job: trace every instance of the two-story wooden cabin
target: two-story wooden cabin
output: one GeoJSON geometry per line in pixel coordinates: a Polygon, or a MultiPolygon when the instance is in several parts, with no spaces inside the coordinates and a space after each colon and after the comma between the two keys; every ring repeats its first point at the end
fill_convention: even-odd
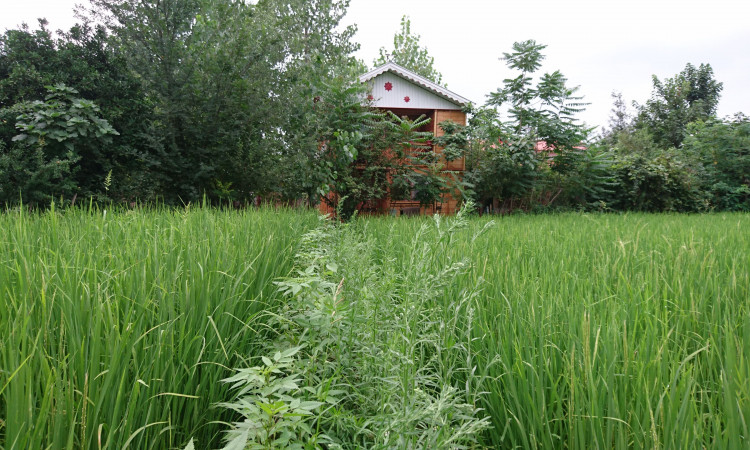
{"type": "MultiPolygon", "coordinates": [[[[377,108],[391,111],[400,117],[407,116],[411,121],[423,115],[429,118],[430,122],[422,131],[428,131],[439,137],[445,134],[438,124],[446,120],[450,120],[461,125],[466,125],[466,115],[463,110],[471,101],[427,79],[392,62],[389,62],[361,76],[360,81],[369,85],[369,104],[377,108]]],[[[378,202],[377,209],[381,212],[395,215],[408,214],[454,214],[458,206],[457,195],[444,195],[441,201],[431,206],[421,206],[419,201],[383,199],[378,202]]],[[[450,162],[445,162],[444,170],[462,178],[465,167],[465,159],[461,158],[450,162]]],[[[321,203],[322,212],[331,213],[331,208],[321,203]]],[[[434,145],[432,150],[439,154],[443,149],[434,145]]]]}

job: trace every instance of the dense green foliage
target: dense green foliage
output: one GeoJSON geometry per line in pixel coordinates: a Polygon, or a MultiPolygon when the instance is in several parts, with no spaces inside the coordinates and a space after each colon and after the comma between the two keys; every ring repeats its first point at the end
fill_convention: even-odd
{"type": "Polygon", "coordinates": [[[106,20],[118,45],[125,53],[130,69],[138,75],[155,107],[151,144],[162,157],[157,171],[163,178],[162,195],[168,199],[194,200],[218,185],[230,186],[234,199],[246,200],[257,194],[277,194],[286,199],[296,199],[318,189],[296,180],[307,178],[318,167],[310,164],[319,147],[314,134],[304,132],[317,125],[314,100],[334,76],[351,80],[354,61],[350,55],[357,46],[350,41],[354,28],[337,29],[349,1],[329,0],[312,2],[267,0],[253,4],[231,1],[191,1],[177,0],[136,2],[109,0],[95,0],[95,13],[106,20]]]}
{"type": "Polygon", "coordinates": [[[0,446],[7,448],[184,448],[192,438],[195,448],[216,448],[222,442],[248,448],[296,445],[391,448],[592,448],[745,448],[748,442],[746,417],[750,417],[750,330],[747,215],[738,212],[707,215],[589,215],[511,216],[494,223],[485,219],[366,219],[341,226],[292,211],[259,210],[232,212],[205,208],[106,211],[96,208],[28,214],[21,209],[1,216],[0,279],[7,307],[0,309],[0,446]]]}
{"type": "Polygon", "coordinates": [[[731,120],[723,121],[716,120],[700,121],[688,124],[688,136],[684,142],[683,151],[699,164],[700,169],[698,176],[702,192],[708,203],[717,209],[735,211],[750,211],[750,121],[746,116],[738,115],[731,120]]]}
{"type": "Polygon", "coordinates": [[[68,32],[55,38],[42,21],[38,30],[31,31],[28,27],[8,31],[0,37],[0,147],[4,148],[6,176],[15,180],[3,182],[0,204],[15,204],[22,196],[25,202],[48,204],[48,197],[63,195],[69,202],[75,194],[104,196],[116,199],[151,199],[160,192],[147,168],[158,162],[146,144],[151,114],[151,108],[137,79],[127,68],[123,54],[110,44],[105,29],[84,23],[75,26],[68,32]],[[37,148],[15,144],[13,138],[22,132],[16,125],[23,106],[36,101],[44,101],[50,87],[61,84],[78,91],[72,97],[95,103],[88,108],[98,108],[97,113],[119,133],[108,143],[93,139],[89,142],[83,137],[78,138],[76,147],[84,146],[78,163],[76,178],[58,176],[54,184],[38,185],[34,178],[44,165],[45,157],[37,148]],[[108,191],[104,189],[104,181],[111,170],[113,175],[108,191]],[[55,185],[61,183],[67,185],[66,189],[58,189],[55,185]],[[22,176],[24,170],[30,173],[22,176]]]}
{"type": "Polygon", "coordinates": [[[596,151],[610,154],[612,159],[613,191],[601,199],[608,207],[620,210],[665,211],[750,210],[750,177],[748,137],[749,119],[740,113],[731,118],[719,119],[714,116],[722,84],[714,80],[711,66],[702,64],[698,69],[689,64],[681,73],[663,83],[654,77],[654,93],[645,106],[636,105],[639,113],[634,116],[629,114],[621,95],[615,95],[615,105],[609,128],[593,146],[596,151]]]}
{"type": "MultiPolygon", "coordinates": [[[[3,152],[16,153],[11,139],[18,134],[16,105],[24,101],[43,100],[44,86],[63,83],[79,92],[81,98],[94,102],[119,135],[101,149],[105,162],[92,162],[80,175],[95,184],[111,173],[111,184],[107,197],[120,201],[164,199],[168,203],[197,201],[205,194],[214,199],[247,201],[258,195],[272,195],[287,199],[308,198],[315,203],[321,180],[316,178],[321,120],[315,109],[315,100],[326,93],[332,82],[351,83],[358,66],[350,54],[358,47],[350,41],[355,28],[338,28],[349,1],[294,1],[266,0],[253,4],[228,0],[208,1],[143,1],[95,0],[88,15],[107,26],[94,29],[85,23],[54,40],[45,27],[33,32],[26,28],[6,32],[0,40],[0,138],[4,143],[3,152]]],[[[89,197],[90,189],[71,180],[75,193],[89,197]]],[[[5,204],[18,202],[18,191],[0,200],[5,204]]],[[[61,193],[44,191],[41,196],[61,193]]]]}
{"type": "Polygon", "coordinates": [[[507,212],[515,209],[532,210],[568,209],[634,211],[670,211],[691,212],[715,210],[750,211],[750,171],[748,167],[747,118],[741,113],[730,119],[720,120],[715,115],[722,84],[714,80],[710,65],[703,64],[697,68],[689,64],[680,74],[663,82],[654,77],[654,91],[650,100],[643,106],[637,105],[637,115],[630,114],[621,94],[613,94],[614,102],[610,124],[597,140],[590,137],[590,129],[576,122],[575,115],[585,106],[575,94],[576,90],[565,87],[565,77],[558,72],[543,75],[534,86],[532,74],[541,67],[543,46],[532,40],[514,44],[514,53],[506,53],[504,58],[510,67],[521,72],[516,78],[504,80],[504,86],[490,95],[486,107],[473,110],[466,129],[468,154],[466,181],[473,186],[473,195],[485,210],[507,212]],[[496,107],[508,104],[508,120],[502,121],[496,107]]]}
{"type": "Polygon", "coordinates": [[[651,98],[642,106],[638,105],[638,114],[636,126],[647,130],[653,135],[655,143],[663,148],[672,147],[679,148],[685,137],[688,123],[699,121],[704,121],[714,116],[717,110],[720,94],[723,87],[722,83],[715,81],[713,75],[713,70],[709,64],[701,64],[698,68],[688,63],[683,71],[673,78],[668,78],[663,82],[653,75],[653,90],[651,98]]]}
{"type": "MultiPolygon", "coordinates": [[[[153,202],[175,205],[199,202],[205,195],[212,203],[238,205],[264,201],[313,206],[322,201],[339,208],[344,219],[358,211],[382,210],[386,198],[414,200],[425,206],[436,204],[445,194],[474,199],[483,211],[608,210],[671,211],[750,210],[746,116],[720,120],[715,115],[722,87],[709,64],[688,65],[677,76],[662,81],[654,76],[652,97],[630,114],[621,95],[616,97],[611,126],[596,140],[576,116],[587,106],[560,70],[541,74],[545,46],[532,40],[518,42],[501,58],[516,75],[505,80],[482,107],[468,106],[468,125],[438,124],[446,133],[439,138],[418,132],[423,119],[390,116],[365,105],[366,92],[357,79],[364,65],[353,57],[355,27],[340,26],[350,0],[262,0],[254,3],[228,0],[91,0],[91,7],[80,14],[81,23],[54,37],[42,19],[36,31],[25,26],[0,34],[0,207],[23,203],[34,208],[89,200],[120,203],[153,202]],[[466,156],[466,173],[446,172],[446,162],[466,156]],[[426,150],[427,143],[443,148],[441,155],[426,150]]],[[[443,80],[405,15],[391,54],[382,49],[378,64],[390,59],[440,84],[443,80]]]]}
{"type": "MultiPolygon", "coordinates": [[[[550,203],[552,199],[547,194],[559,189],[560,177],[565,174],[570,181],[579,174],[570,166],[577,160],[568,155],[579,152],[590,131],[574,116],[586,106],[576,94],[578,87],[568,88],[566,77],[559,71],[543,74],[534,85],[534,78],[545,57],[541,52],[547,47],[530,40],[514,43],[513,53],[504,53],[503,59],[510,69],[519,72],[516,77],[503,80],[503,86],[489,95],[486,106],[472,112],[468,125],[470,149],[467,164],[469,182],[475,186],[475,197],[482,206],[489,208],[494,200],[499,200],[505,210],[520,206],[528,208],[535,203],[550,203]],[[551,166],[548,161],[554,156],[567,159],[551,166]],[[507,120],[500,119],[499,107],[507,108],[507,120]],[[539,194],[549,197],[545,201],[539,194]]],[[[575,193],[569,193],[568,199],[577,198],[575,193]]]]}
{"type": "Polygon", "coordinates": [[[34,206],[49,204],[55,197],[75,197],[80,192],[89,197],[104,189],[109,190],[107,178],[95,178],[90,175],[113,169],[108,164],[110,160],[102,150],[112,142],[111,136],[118,134],[106,120],[100,117],[100,110],[93,102],[74,97],[78,92],[59,83],[49,88],[44,102],[40,101],[27,102],[15,105],[13,110],[18,113],[16,127],[20,133],[13,137],[12,141],[17,143],[10,152],[0,155],[0,201],[10,203],[16,195],[18,199],[26,192],[25,201],[34,206]]]}

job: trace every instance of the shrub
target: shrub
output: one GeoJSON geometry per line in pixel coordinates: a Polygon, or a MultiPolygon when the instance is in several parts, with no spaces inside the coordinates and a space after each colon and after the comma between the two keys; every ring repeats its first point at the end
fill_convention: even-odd
{"type": "Polygon", "coordinates": [[[746,116],[738,115],[731,121],[721,121],[715,120],[691,123],[688,128],[689,135],[685,140],[683,151],[701,163],[700,179],[701,189],[705,191],[711,206],[719,210],[740,211],[750,211],[750,121],[746,116]]]}
{"type": "Polygon", "coordinates": [[[101,165],[105,146],[111,142],[111,135],[118,134],[107,121],[101,118],[99,109],[93,102],[75,97],[77,91],[62,84],[47,87],[48,93],[44,102],[40,101],[27,102],[16,105],[12,109],[19,113],[16,124],[19,133],[12,139],[15,144],[6,152],[0,153],[0,203],[11,204],[22,198],[25,202],[35,205],[47,203],[50,199],[61,196],[68,197],[80,193],[90,196],[92,182],[104,183],[107,173],[101,165]]]}
{"type": "Polygon", "coordinates": [[[656,212],[661,211],[675,211],[684,212],[701,210],[704,206],[694,170],[675,149],[652,156],[640,154],[634,154],[618,156],[613,167],[615,171],[616,183],[614,187],[614,200],[612,206],[616,209],[656,212]]]}

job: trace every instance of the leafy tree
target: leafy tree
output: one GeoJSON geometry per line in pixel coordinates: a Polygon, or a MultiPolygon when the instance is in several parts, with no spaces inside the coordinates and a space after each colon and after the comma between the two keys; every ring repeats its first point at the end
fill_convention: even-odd
{"type": "Polygon", "coordinates": [[[368,145],[378,133],[378,117],[371,111],[362,105],[360,94],[362,90],[361,86],[337,83],[317,102],[319,113],[324,118],[322,124],[328,125],[320,127],[316,136],[320,146],[317,163],[313,168],[315,175],[317,192],[330,206],[338,206],[344,219],[348,219],[358,208],[362,202],[383,197],[387,190],[387,178],[389,161],[383,148],[373,149],[368,145]],[[333,197],[327,195],[329,191],[333,193],[333,197]]]}
{"type": "Polygon", "coordinates": [[[392,61],[436,83],[442,85],[442,74],[434,68],[434,58],[430,56],[427,48],[420,45],[420,35],[411,34],[411,22],[409,16],[403,16],[401,20],[401,30],[394,35],[394,46],[390,54],[385,47],[381,47],[379,51],[379,57],[374,60],[374,65],[379,66],[392,61]]]}
{"type": "Polygon", "coordinates": [[[529,40],[522,42],[515,42],[512,53],[504,53],[503,59],[511,69],[519,71],[517,77],[503,80],[503,86],[489,95],[486,107],[477,111],[469,122],[470,133],[474,142],[467,161],[468,176],[481,203],[486,206],[495,198],[507,203],[505,208],[511,208],[515,200],[530,196],[539,185],[539,177],[547,162],[545,152],[540,150],[539,142],[546,144],[544,150],[563,155],[573,150],[587,140],[590,129],[578,123],[575,115],[586,106],[576,94],[578,88],[568,88],[566,78],[558,71],[542,75],[534,85],[535,75],[542,65],[544,45],[529,40]],[[501,121],[498,109],[507,107],[509,120],[501,121]]]}
{"type": "Polygon", "coordinates": [[[582,97],[575,95],[579,88],[566,86],[567,80],[560,71],[543,74],[533,87],[534,75],[540,68],[545,57],[541,52],[547,47],[532,40],[514,43],[512,53],[504,53],[503,59],[510,68],[521,72],[515,78],[505,79],[501,88],[489,95],[487,105],[495,108],[507,105],[510,120],[505,124],[509,132],[536,142],[545,141],[548,146],[554,148],[557,154],[578,146],[587,139],[590,130],[579,123],[575,115],[585,109],[586,104],[581,101],[582,97]]]}
{"type": "Polygon", "coordinates": [[[84,141],[80,146],[99,146],[102,142],[106,144],[110,141],[109,135],[118,134],[107,121],[99,117],[99,108],[91,101],[73,97],[77,91],[62,84],[48,87],[48,94],[45,102],[37,101],[31,102],[21,107],[22,112],[15,127],[22,132],[14,137],[13,141],[32,146],[48,147],[50,153],[54,156],[60,156],[65,152],[75,152],[77,140],[84,141]],[[87,139],[94,141],[88,144],[87,139]]]}
{"type": "Polygon", "coordinates": [[[284,199],[315,191],[308,181],[301,186],[289,176],[310,177],[305,171],[318,146],[312,139],[318,126],[314,99],[333,76],[348,76],[352,60],[350,53],[357,47],[349,42],[354,28],[337,29],[349,1],[321,0],[312,2],[269,0],[253,3],[228,0],[147,0],[140,2],[121,0],[93,0],[93,14],[107,23],[154,106],[155,119],[152,123],[149,146],[161,156],[159,166],[152,168],[161,174],[164,195],[171,200],[195,200],[204,192],[224,192],[216,186],[232,186],[233,196],[242,200],[258,194],[279,193],[284,199]]]}
{"type": "Polygon", "coordinates": [[[210,153],[208,142],[216,133],[204,133],[205,129],[198,119],[203,115],[196,112],[205,106],[207,92],[201,90],[197,79],[202,75],[193,50],[204,48],[195,41],[193,27],[202,27],[198,17],[201,10],[201,0],[147,0],[140,2],[124,0],[92,0],[92,16],[106,24],[113,36],[113,42],[127,59],[128,67],[140,80],[149,100],[154,106],[154,119],[150,124],[148,147],[159,156],[153,169],[161,187],[160,192],[168,201],[197,199],[209,186],[214,176],[215,162],[221,160],[210,153]]]}
{"type": "Polygon", "coordinates": [[[433,203],[440,193],[436,178],[442,180],[435,167],[436,162],[426,150],[426,142],[432,135],[418,130],[429,120],[422,117],[415,120],[370,108],[362,104],[363,85],[344,83],[340,79],[317,103],[318,113],[326,126],[320,128],[316,138],[319,145],[318,156],[312,169],[318,184],[318,191],[324,201],[340,210],[342,219],[347,220],[359,209],[373,207],[377,201],[387,198],[407,198],[413,189],[417,191],[417,199],[424,204],[433,203]],[[329,196],[328,191],[335,195],[329,196]]]}
{"type": "Polygon", "coordinates": [[[534,150],[534,142],[524,135],[517,135],[502,122],[496,109],[492,108],[479,108],[472,111],[467,128],[469,136],[470,147],[467,153],[466,168],[466,181],[473,186],[474,195],[482,207],[489,207],[495,198],[506,203],[505,207],[511,209],[514,201],[529,194],[537,183],[540,161],[539,156],[534,150]]]}
{"type": "Polygon", "coordinates": [[[362,72],[360,65],[351,55],[359,46],[351,41],[356,28],[352,26],[342,27],[340,23],[349,4],[348,0],[333,1],[329,0],[312,1],[295,0],[268,2],[266,6],[274,19],[281,17],[276,27],[288,53],[278,87],[280,128],[285,130],[279,141],[280,146],[275,152],[280,157],[277,166],[283,171],[270,179],[276,180],[274,191],[286,199],[304,198],[311,204],[317,203],[326,173],[325,169],[319,168],[321,136],[327,135],[331,128],[330,120],[338,121],[345,110],[341,105],[349,104],[351,91],[359,91],[359,87],[354,86],[356,79],[362,72]],[[340,105],[334,108],[332,104],[340,105]]]}
{"type": "Polygon", "coordinates": [[[344,28],[339,26],[349,7],[350,0],[278,0],[266,2],[266,7],[278,17],[279,23],[287,40],[286,49],[289,56],[303,68],[332,75],[352,75],[347,71],[357,64],[352,55],[360,46],[353,41],[357,26],[350,25],[344,28]]]}
{"type": "Polygon", "coordinates": [[[105,119],[101,118],[99,109],[93,102],[74,97],[78,92],[61,84],[47,88],[49,92],[45,102],[37,101],[20,104],[14,108],[20,113],[16,127],[19,132],[12,140],[18,144],[0,158],[0,201],[7,204],[14,203],[20,193],[27,203],[40,204],[58,196],[70,196],[80,193],[92,195],[89,177],[94,171],[91,167],[102,158],[103,151],[111,141],[111,136],[118,134],[105,119]]]}
{"type": "Polygon", "coordinates": [[[654,75],[652,79],[653,83],[653,90],[650,98],[645,105],[637,105],[638,111],[636,126],[647,130],[652,134],[657,145],[663,148],[672,147],[679,148],[684,140],[687,126],[691,122],[699,120],[707,120],[715,115],[723,84],[714,80],[713,70],[709,64],[701,64],[698,68],[688,63],[683,71],[672,78],[668,78],[663,82],[654,75]]]}
{"type": "MultiPolygon", "coordinates": [[[[0,36],[0,108],[8,108],[19,102],[43,99],[45,93],[44,86],[51,85],[55,82],[66,82],[58,78],[65,74],[56,57],[56,45],[51,33],[46,27],[47,21],[40,18],[38,30],[31,31],[25,23],[17,30],[8,30],[0,36]]],[[[12,133],[14,122],[10,125],[12,133]]]]}

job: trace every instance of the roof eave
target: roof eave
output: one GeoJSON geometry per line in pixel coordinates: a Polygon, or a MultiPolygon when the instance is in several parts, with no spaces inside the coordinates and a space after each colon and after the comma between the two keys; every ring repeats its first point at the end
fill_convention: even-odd
{"type": "Polygon", "coordinates": [[[444,99],[462,107],[467,106],[471,101],[431,81],[420,75],[408,70],[393,62],[389,62],[384,65],[380,66],[359,77],[361,82],[367,82],[384,73],[390,72],[400,77],[417,84],[444,99]]]}

